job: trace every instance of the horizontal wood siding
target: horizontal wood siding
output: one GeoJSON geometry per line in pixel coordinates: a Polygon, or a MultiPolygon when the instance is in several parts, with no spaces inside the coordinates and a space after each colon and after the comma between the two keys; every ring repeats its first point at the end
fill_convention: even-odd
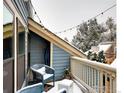
{"type": "Polygon", "coordinates": [[[52,65],[55,70],[55,79],[57,80],[58,79],[62,79],[64,77],[64,73],[65,69],[67,69],[68,68],[70,63],[69,58],[70,58],[70,54],[65,51],[64,50],[60,48],[55,45],[53,45],[53,64],[52,65]]]}
{"type": "Polygon", "coordinates": [[[14,91],[14,87],[13,82],[14,84],[14,78],[13,80],[14,76],[14,72],[13,69],[14,71],[13,67],[14,69],[13,64],[14,66],[13,62],[13,58],[9,58],[5,60],[3,60],[3,93],[13,93],[14,91]]]}
{"type": "Polygon", "coordinates": [[[37,35],[31,32],[30,35],[30,65],[39,64],[44,64],[45,63],[44,58],[45,49],[47,45],[47,42],[43,39],[37,35]]]}

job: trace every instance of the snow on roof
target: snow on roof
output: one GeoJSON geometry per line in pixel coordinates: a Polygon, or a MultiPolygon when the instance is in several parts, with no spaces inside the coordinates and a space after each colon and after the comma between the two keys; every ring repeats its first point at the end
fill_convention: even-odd
{"type": "Polygon", "coordinates": [[[92,52],[97,53],[101,51],[107,52],[106,51],[112,46],[112,42],[103,42],[101,43],[97,46],[92,46],[90,50],[86,51],[85,54],[87,55],[89,51],[92,52]]]}
{"type": "Polygon", "coordinates": [[[107,44],[105,45],[99,45],[98,48],[99,46],[99,51],[103,51],[106,52],[111,46],[111,44],[107,44]]]}

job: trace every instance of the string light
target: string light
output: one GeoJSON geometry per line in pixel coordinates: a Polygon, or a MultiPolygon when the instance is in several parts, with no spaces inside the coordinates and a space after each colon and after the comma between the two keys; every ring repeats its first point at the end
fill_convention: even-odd
{"type": "MultiPolygon", "coordinates": [[[[101,15],[103,15],[103,14],[111,9],[117,5],[115,4],[113,5],[107,9],[102,12],[91,18],[84,22],[88,22],[92,19],[94,19],[101,15]]],[[[63,31],[56,32],[55,34],[57,34],[65,32],[70,31],[72,30],[80,27],[82,23],[78,24],[80,25],[74,26],[63,31]]],[[[43,26],[42,22],[35,9],[31,2],[30,3],[34,11],[34,13],[37,17],[39,21],[39,23],[43,26]]]]}
{"type": "Polygon", "coordinates": [[[30,4],[34,11],[34,13],[37,17],[39,21],[39,23],[43,26],[42,22],[35,9],[31,2],[30,3],[30,4]]]}
{"type": "MultiPolygon", "coordinates": [[[[113,5],[107,9],[102,12],[91,18],[84,22],[89,22],[91,20],[96,18],[101,15],[103,15],[103,14],[116,6],[116,4],[113,5]]],[[[57,34],[69,31],[74,29],[80,27],[80,26],[82,23],[78,25],[67,29],[63,31],[58,32],[54,33],[57,34]]]]}

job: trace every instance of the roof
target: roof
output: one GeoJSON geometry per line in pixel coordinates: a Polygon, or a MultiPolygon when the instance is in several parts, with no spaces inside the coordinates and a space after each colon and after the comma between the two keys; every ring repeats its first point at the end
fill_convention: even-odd
{"type": "Polygon", "coordinates": [[[99,46],[99,51],[104,51],[105,52],[113,45],[109,44],[106,44],[108,45],[99,45],[98,48],[99,46]]]}
{"type": "Polygon", "coordinates": [[[112,42],[103,42],[101,43],[97,46],[92,46],[90,50],[86,51],[85,54],[87,55],[89,51],[95,53],[99,53],[97,52],[104,51],[104,52],[108,51],[108,49],[112,46],[112,42]]]}
{"type": "Polygon", "coordinates": [[[81,51],[69,43],[59,37],[44,27],[33,20],[34,19],[29,18],[28,21],[28,26],[29,30],[30,30],[38,35],[43,38],[54,44],[59,47],[63,49],[69,53],[73,56],[78,56],[79,57],[86,58],[86,55],[81,51]]]}

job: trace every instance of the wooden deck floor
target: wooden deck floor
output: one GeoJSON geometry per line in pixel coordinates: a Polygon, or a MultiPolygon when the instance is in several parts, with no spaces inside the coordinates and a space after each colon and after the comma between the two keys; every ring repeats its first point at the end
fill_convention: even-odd
{"type": "MultiPolygon", "coordinates": [[[[55,84],[56,85],[49,90],[49,91],[43,93],[57,93],[58,89],[58,83],[61,81],[56,81],[55,84]]],[[[79,88],[75,82],[73,82],[73,93],[83,93],[80,88],[79,88]]],[[[52,86],[52,83],[48,83],[51,84],[52,86]]]]}

